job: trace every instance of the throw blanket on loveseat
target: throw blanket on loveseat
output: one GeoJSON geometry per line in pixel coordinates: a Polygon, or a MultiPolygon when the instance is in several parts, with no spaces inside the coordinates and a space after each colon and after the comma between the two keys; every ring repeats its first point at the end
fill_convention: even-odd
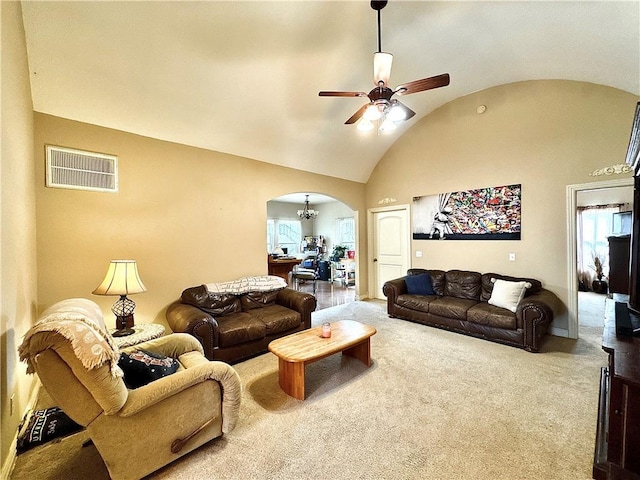
{"type": "Polygon", "coordinates": [[[268,276],[254,276],[241,278],[237,280],[219,283],[214,283],[206,284],[207,290],[211,293],[240,295],[251,292],[267,292],[281,289],[287,287],[287,283],[282,277],[266,275],[268,276]]]}

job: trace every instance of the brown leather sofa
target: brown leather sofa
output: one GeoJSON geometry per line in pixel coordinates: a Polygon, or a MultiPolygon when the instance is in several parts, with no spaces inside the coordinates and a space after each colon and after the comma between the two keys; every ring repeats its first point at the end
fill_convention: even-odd
{"type": "Polygon", "coordinates": [[[561,312],[563,305],[557,296],[552,292],[543,288],[539,280],[524,278],[518,278],[492,273],[481,274],[477,272],[457,270],[444,271],[438,270],[410,269],[408,275],[385,283],[382,290],[387,298],[387,308],[389,316],[408,320],[522,348],[531,352],[537,352],[553,318],[561,312]],[[487,303],[492,295],[495,279],[511,282],[526,281],[531,285],[513,312],[507,309],[487,303]],[[430,295],[409,294],[406,281],[407,276],[429,273],[434,294],[430,295]]]}
{"type": "Polygon", "coordinates": [[[203,347],[207,359],[235,363],[268,351],[268,344],[273,340],[309,328],[311,324],[311,314],[317,306],[316,298],[312,295],[287,288],[266,292],[250,292],[239,295],[233,294],[220,294],[210,292],[205,285],[184,289],[180,300],[170,304],[165,315],[172,331],[188,333],[196,337],[203,347]]]}

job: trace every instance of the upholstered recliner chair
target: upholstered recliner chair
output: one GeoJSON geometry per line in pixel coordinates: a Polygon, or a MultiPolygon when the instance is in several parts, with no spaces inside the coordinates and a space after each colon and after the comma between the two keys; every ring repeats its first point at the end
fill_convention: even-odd
{"type": "Polygon", "coordinates": [[[70,299],[58,303],[46,310],[37,323],[27,333],[19,349],[20,357],[28,363],[28,372],[36,372],[49,395],[69,417],[86,428],[113,479],[139,479],[198,447],[208,441],[232,430],[237,422],[241,395],[241,385],[237,373],[229,364],[207,360],[198,341],[188,334],[173,334],[123,349],[124,353],[139,349],[177,359],[179,364],[176,372],[134,390],[126,389],[118,362],[120,352],[105,327],[100,308],[92,301],[85,299],[70,299]]]}

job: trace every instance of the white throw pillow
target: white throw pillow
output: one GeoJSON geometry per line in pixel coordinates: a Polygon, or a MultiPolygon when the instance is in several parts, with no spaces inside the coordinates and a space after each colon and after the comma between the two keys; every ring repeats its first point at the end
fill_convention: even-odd
{"type": "Polygon", "coordinates": [[[514,282],[496,279],[494,285],[492,293],[488,303],[499,307],[505,308],[515,313],[518,305],[524,296],[526,289],[532,287],[531,283],[523,281],[518,282],[514,282]]]}

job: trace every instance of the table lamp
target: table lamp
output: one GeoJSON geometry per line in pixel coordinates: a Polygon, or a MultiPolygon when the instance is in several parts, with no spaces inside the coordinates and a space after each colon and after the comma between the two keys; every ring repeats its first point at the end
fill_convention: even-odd
{"type": "Polygon", "coordinates": [[[107,273],[103,281],[92,293],[96,295],[119,295],[120,297],[112,306],[111,310],[116,317],[116,332],[112,335],[115,337],[120,337],[129,335],[133,333],[135,302],[126,297],[130,294],[146,292],[146,288],[142,282],[138,273],[137,264],[135,260],[111,260],[107,273]]]}

